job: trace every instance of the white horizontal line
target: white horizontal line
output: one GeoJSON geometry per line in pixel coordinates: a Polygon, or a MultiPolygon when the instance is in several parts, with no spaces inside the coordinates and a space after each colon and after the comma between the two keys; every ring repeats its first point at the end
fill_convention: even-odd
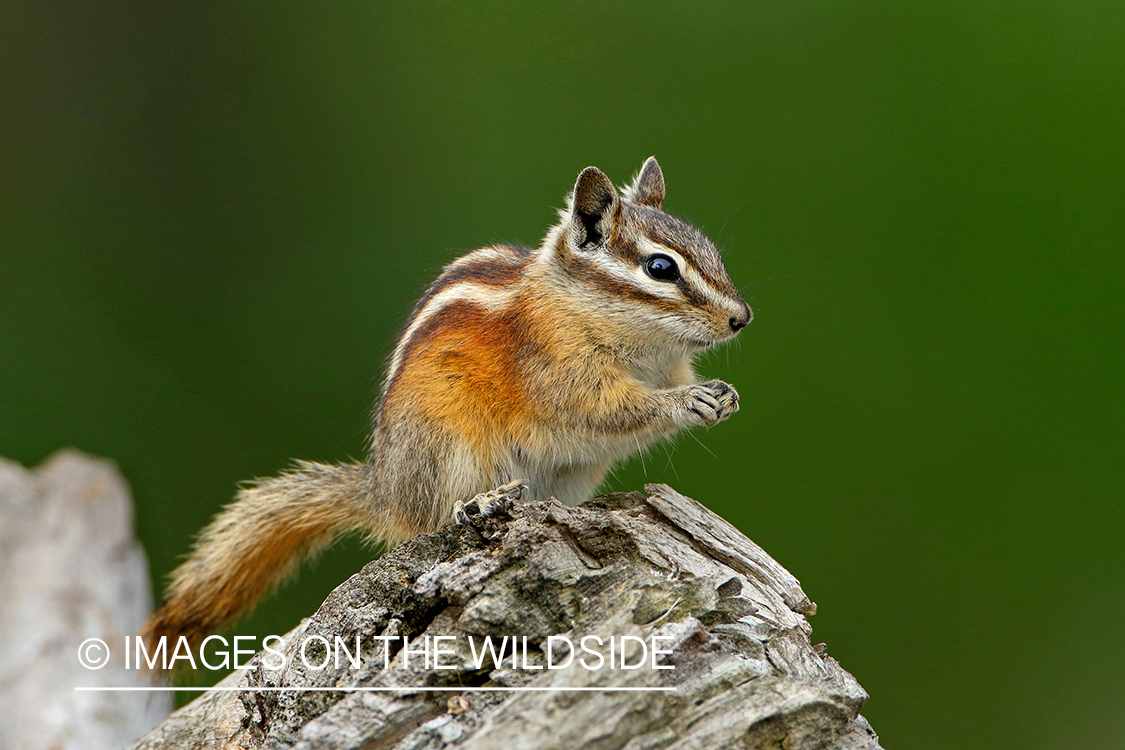
{"type": "Polygon", "coordinates": [[[484,687],[286,687],[266,686],[260,687],[75,687],[74,691],[109,692],[178,692],[182,691],[203,692],[278,692],[282,691],[305,692],[500,692],[504,691],[511,692],[553,691],[564,692],[639,692],[652,691],[675,692],[677,687],[484,687]]]}

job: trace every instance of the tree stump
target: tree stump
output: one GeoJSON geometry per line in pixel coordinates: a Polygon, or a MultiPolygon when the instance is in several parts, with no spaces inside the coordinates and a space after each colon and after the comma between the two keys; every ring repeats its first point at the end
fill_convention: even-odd
{"type": "Polygon", "coordinates": [[[811,640],[807,616],[816,611],[795,578],[729,523],[696,502],[659,483],[640,493],[611,494],[572,508],[553,501],[518,504],[507,518],[482,520],[478,529],[452,527],[417,537],[371,563],[338,588],[271,653],[262,652],[219,684],[242,692],[210,692],[179,711],[133,746],[145,750],[160,748],[484,749],[823,748],[879,748],[877,736],[859,712],[867,696],[855,679],[811,640]],[[337,664],[337,636],[353,653],[358,635],[362,659],[357,668],[345,655],[337,664]],[[484,657],[486,635],[496,649],[517,644],[500,664],[484,657]],[[618,641],[617,653],[586,636],[618,641]],[[601,664],[581,643],[602,655],[601,664]]]}

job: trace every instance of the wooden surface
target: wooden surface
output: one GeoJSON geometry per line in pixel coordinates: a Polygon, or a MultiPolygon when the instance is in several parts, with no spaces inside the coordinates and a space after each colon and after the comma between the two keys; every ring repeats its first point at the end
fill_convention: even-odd
{"type": "MultiPolygon", "coordinates": [[[[228,677],[224,685],[254,687],[340,687],[339,691],[211,693],[180,710],[134,746],[139,748],[387,748],[572,749],[713,748],[878,748],[878,739],[859,712],[867,695],[850,674],[810,640],[812,605],[793,576],[721,517],[664,485],[649,485],[644,493],[607,495],[575,508],[550,502],[519,505],[511,518],[485,521],[480,533],[454,527],[416,538],[374,562],[335,590],[316,614],[286,636],[287,667],[266,671],[260,654],[249,667],[228,677]],[[673,669],[586,669],[576,660],[564,669],[541,669],[547,637],[562,634],[577,644],[583,636],[665,637],[660,646],[673,652],[656,663],[673,669]],[[429,636],[448,635],[452,669],[428,669],[416,656],[405,670],[397,658],[386,668],[375,635],[408,636],[413,647],[429,636]],[[357,633],[367,644],[362,665],[308,669],[296,649],[313,634],[352,643],[357,633]],[[487,635],[528,638],[527,663],[476,666],[467,641],[487,635]],[[468,687],[551,687],[547,692],[471,692],[468,687]],[[347,692],[354,686],[408,688],[401,692],[347,692]],[[667,687],[672,691],[601,691],[608,687],[667,687]],[[422,686],[456,688],[448,693],[411,690],[422,686]]],[[[631,661],[640,658],[640,645],[630,640],[625,652],[631,661]]]]}

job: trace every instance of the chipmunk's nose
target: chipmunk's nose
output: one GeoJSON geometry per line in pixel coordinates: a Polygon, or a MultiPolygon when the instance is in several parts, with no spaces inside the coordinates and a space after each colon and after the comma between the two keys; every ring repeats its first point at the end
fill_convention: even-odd
{"type": "Polygon", "coordinates": [[[742,301],[742,310],[739,314],[729,318],[729,324],[732,331],[736,333],[748,324],[753,319],[753,314],[751,309],[748,304],[742,301]]]}

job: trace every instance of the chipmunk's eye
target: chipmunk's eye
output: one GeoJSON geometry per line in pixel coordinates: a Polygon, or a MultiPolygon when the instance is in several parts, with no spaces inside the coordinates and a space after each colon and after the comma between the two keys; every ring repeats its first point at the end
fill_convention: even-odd
{"type": "Polygon", "coordinates": [[[662,254],[650,256],[645,263],[645,269],[649,276],[660,281],[674,282],[679,280],[681,276],[676,263],[672,258],[662,254]]]}

